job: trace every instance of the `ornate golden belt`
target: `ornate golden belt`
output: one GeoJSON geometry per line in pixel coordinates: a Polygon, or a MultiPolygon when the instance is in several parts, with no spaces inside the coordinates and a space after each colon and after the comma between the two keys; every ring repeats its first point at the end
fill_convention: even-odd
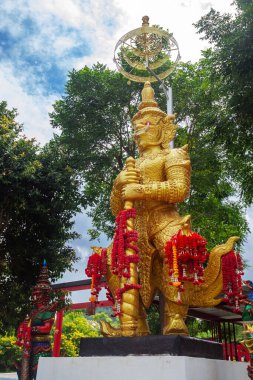
{"type": "Polygon", "coordinates": [[[51,338],[50,335],[41,335],[39,336],[32,336],[32,341],[39,342],[51,342],[51,338]]]}

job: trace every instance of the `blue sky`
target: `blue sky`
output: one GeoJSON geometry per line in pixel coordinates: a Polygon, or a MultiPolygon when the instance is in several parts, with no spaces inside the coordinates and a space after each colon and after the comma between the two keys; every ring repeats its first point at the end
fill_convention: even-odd
{"type": "MultiPolygon", "coordinates": [[[[50,124],[48,114],[52,109],[52,104],[63,95],[68,73],[74,68],[79,69],[86,65],[90,66],[97,62],[105,63],[111,68],[115,69],[112,58],[115,46],[120,37],[129,31],[140,26],[142,15],[149,15],[151,24],[158,24],[171,31],[179,43],[182,61],[197,61],[201,54],[201,50],[208,46],[206,42],[199,39],[192,24],[213,7],[221,12],[233,12],[232,0],[158,0],[154,1],[126,0],[1,0],[0,5],[0,100],[7,100],[9,107],[17,107],[19,114],[19,121],[24,124],[24,130],[28,137],[34,137],[42,144],[48,141],[53,134],[53,130],[50,124]]],[[[76,275],[65,274],[64,280],[82,279],[84,275],[84,268],[89,252],[89,246],[93,244],[88,241],[87,230],[90,226],[90,222],[85,215],[79,215],[76,219],[76,228],[82,235],[81,239],[72,243],[81,258],[76,275]]],[[[253,224],[253,211],[249,209],[247,216],[251,225],[253,224]]],[[[248,247],[253,246],[253,238],[249,237],[248,247]]],[[[102,238],[101,244],[106,246],[106,240],[102,238]]],[[[253,262],[248,253],[249,262],[253,262]]]]}

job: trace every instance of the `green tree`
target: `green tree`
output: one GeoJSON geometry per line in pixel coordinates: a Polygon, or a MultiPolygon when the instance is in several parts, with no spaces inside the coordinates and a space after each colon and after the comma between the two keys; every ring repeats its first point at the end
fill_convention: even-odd
{"type": "Polygon", "coordinates": [[[22,350],[16,344],[15,346],[16,337],[12,335],[3,335],[5,336],[0,336],[0,371],[3,372],[11,371],[15,371],[15,363],[19,361],[21,358],[22,354],[22,350]]]}
{"type": "Polygon", "coordinates": [[[101,337],[99,321],[102,319],[106,321],[115,325],[115,322],[112,322],[112,320],[105,312],[101,312],[97,313],[93,316],[88,317],[84,315],[84,311],[78,311],[74,312],[70,311],[65,314],[63,324],[61,348],[61,356],[79,356],[80,339],[82,338],[101,337]]]}
{"type": "MultiPolygon", "coordinates": [[[[62,133],[60,138],[69,155],[70,162],[80,173],[84,180],[84,193],[83,205],[91,216],[94,228],[90,236],[95,239],[101,231],[112,237],[113,229],[113,220],[109,207],[109,199],[113,180],[121,169],[127,156],[136,154],[135,144],[131,138],[132,132],[130,119],[137,110],[136,106],[139,102],[142,85],[132,84],[128,86],[126,80],[119,74],[111,71],[104,66],[97,64],[91,69],[86,67],[79,71],[70,72],[66,88],[66,96],[54,104],[54,111],[51,116],[53,126],[60,128],[62,133]]],[[[244,204],[238,200],[232,201],[232,196],[236,194],[236,189],[227,170],[226,159],[221,146],[214,141],[214,125],[217,115],[220,84],[212,81],[211,75],[209,51],[197,65],[183,64],[178,67],[169,83],[172,79],[175,103],[175,111],[178,115],[178,121],[180,125],[176,145],[181,146],[188,142],[193,166],[191,197],[181,207],[182,213],[191,213],[193,218],[193,228],[203,234],[209,241],[211,247],[225,240],[230,236],[238,234],[243,238],[247,231],[247,224],[243,215],[244,204]],[[186,122],[187,118],[192,123],[189,127],[186,122]]],[[[154,85],[157,98],[161,108],[165,109],[165,99],[158,85],[154,85]]]]}
{"type": "Polygon", "coordinates": [[[196,64],[187,63],[180,66],[174,74],[173,79],[174,101],[180,127],[177,134],[176,145],[188,144],[192,166],[192,173],[190,197],[180,207],[182,213],[191,213],[193,228],[207,238],[210,248],[227,240],[228,236],[239,235],[243,240],[249,229],[244,214],[245,204],[238,196],[239,184],[235,182],[229,170],[231,163],[224,151],[223,144],[215,139],[215,132],[217,123],[221,114],[220,107],[220,92],[221,82],[213,81],[212,72],[212,55],[209,49],[196,64]]]}
{"type": "Polygon", "coordinates": [[[211,65],[211,73],[213,81],[220,84],[219,93],[219,97],[216,121],[213,127],[215,140],[222,146],[228,157],[228,168],[234,179],[240,186],[239,193],[248,205],[252,203],[253,197],[253,170],[252,166],[253,156],[252,137],[253,139],[253,88],[252,84],[253,72],[253,50],[252,46],[253,32],[253,4],[251,0],[235,0],[236,10],[236,15],[226,14],[223,15],[213,9],[206,15],[202,17],[196,24],[198,32],[202,34],[202,38],[207,40],[212,44],[211,65]]]}
{"type": "Polygon", "coordinates": [[[84,337],[99,337],[99,324],[93,321],[89,321],[84,317],[83,312],[79,311],[80,312],[67,312],[64,317],[63,327],[62,332],[61,356],[78,356],[79,354],[80,339],[84,337]]]}
{"type": "Polygon", "coordinates": [[[147,311],[147,319],[151,335],[157,335],[161,334],[161,322],[160,317],[159,306],[158,305],[153,303],[147,311]]]}
{"type": "Polygon", "coordinates": [[[212,336],[212,330],[211,326],[210,321],[198,319],[199,318],[187,317],[186,322],[189,331],[189,335],[192,337],[195,337],[205,339],[210,339],[212,336]]]}
{"type": "Polygon", "coordinates": [[[76,259],[75,251],[67,244],[70,239],[74,239],[77,235],[73,230],[73,217],[79,210],[80,199],[79,188],[80,182],[72,168],[68,164],[67,158],[56,137],[41,149],[34,141],[27,139],[22,133],[22,127],[14,120],[17,114],[15,110],[9,111],[5,102],[0,102],[0,270],[0,331],[16,325],[30,308],[29,299],[32,286],[35,282],[44,258],[46,258],[52,280],[58,278],[67,269],[71,269],[73,263],[76,259]]]}

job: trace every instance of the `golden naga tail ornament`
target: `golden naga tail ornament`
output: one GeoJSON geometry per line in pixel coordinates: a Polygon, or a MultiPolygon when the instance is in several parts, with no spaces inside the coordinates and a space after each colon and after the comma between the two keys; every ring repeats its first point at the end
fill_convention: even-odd
{"type": "Polygon", "coordinates": [[[104,275],[115,303],[115,313],[119,315],[120,328],[116,329],[101,321],[103,334],[107,336],[132,336],[149,334],[145,310],[149,308],[156,293],[160,292],[164,301],[162,334],[189,334],[185,322],[189,306],[195,307],[212,307],[223,301],[219,296],[222,291],[227,301],[237,309],[241,295],[241,282],[240,275],[242,268],[241,259],[233,249],[235,242],[240,238],[235,236],[228,239],[226,243],[216,246],[209,254],[206,250],[206,240],[190,229],[190,215],[180,216],[176,205],[189,197],[191,166],[187,146],[171,149],[168,143],[174,138],[177,127],[174,123],[175,115],[167,115],[159,108],[154,96],[154,91],[149,82],[146,82],[142,93],[142,101],[136,114],[132,119],[135,137],[140,156],[135,160],[131,157],[127,160],[126,165],[114,181],[111,197],[111,208],[116,220],[116,231],[113,244],[107,249],[107,255],[100,249],[99,254],[103,259],[94,258],[90,274],[93,279],[93,292],[96,296],[99,286],[99,279],[104,275]]]}
{"type": "Polygon", "coordinates": [[[189,300],[191,307],[212,307],[218,305],[222,300],[222,298],[217,298],[221,293],[223,289],[222,257],[228,254],[233,251],[235,243],[241,238],[234,236],[228,239],[226,243],[217,246],[211,250],[208,261],[207,266],[204,271],[203,282],[201,285],[193,289],[192,295],[189,300]]]}

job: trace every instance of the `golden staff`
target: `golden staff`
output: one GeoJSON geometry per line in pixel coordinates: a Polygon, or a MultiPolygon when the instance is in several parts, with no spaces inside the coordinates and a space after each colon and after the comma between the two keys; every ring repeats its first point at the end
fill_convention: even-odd
{"type": "MultiPolygon", "coordinates": [[[[29,380],[30,378],[30,363],[31,351],[31,347],[24,346],[22,357],[21,367],[20,380],[29,380]]],[[[31,320],[28,315],[25,319],[28,328],[31,329],[31,320]]],[[[31,344],[31,335],[30,337],[30,346],[31,344]]],[[[26,343],[25,341],[24,343],[26,343]]]]}
{"type": "MultiPolygon", "coordinates": [[[[131,289],[126,291],[122,294],[121,307],[120,323],[121,331],[123,336],[135,336],[137,327],[139,312],[139,289],[131,289]]],[[[138,278],[137,263],[130,263],[130,278],[126,279],[126,278],[122,276],[121,281],[121,288],[123,288],[126,283],[137,285],[138,283],[138,278]]],[[[135,160],[132,156],[126,159],[126,169],[130,171],[135,168],[135,160]]],[[[126,227],[127,231],[134,231],[134,218],[128,218],[126,227]]],[[[127,210],[133,208],[135,202],[127,200],[124,203],[124,209],[127,210]]],[[[129,256],[135,254],[134,250],[128,247],[125,252],[126,256],[129,256]]]]}

